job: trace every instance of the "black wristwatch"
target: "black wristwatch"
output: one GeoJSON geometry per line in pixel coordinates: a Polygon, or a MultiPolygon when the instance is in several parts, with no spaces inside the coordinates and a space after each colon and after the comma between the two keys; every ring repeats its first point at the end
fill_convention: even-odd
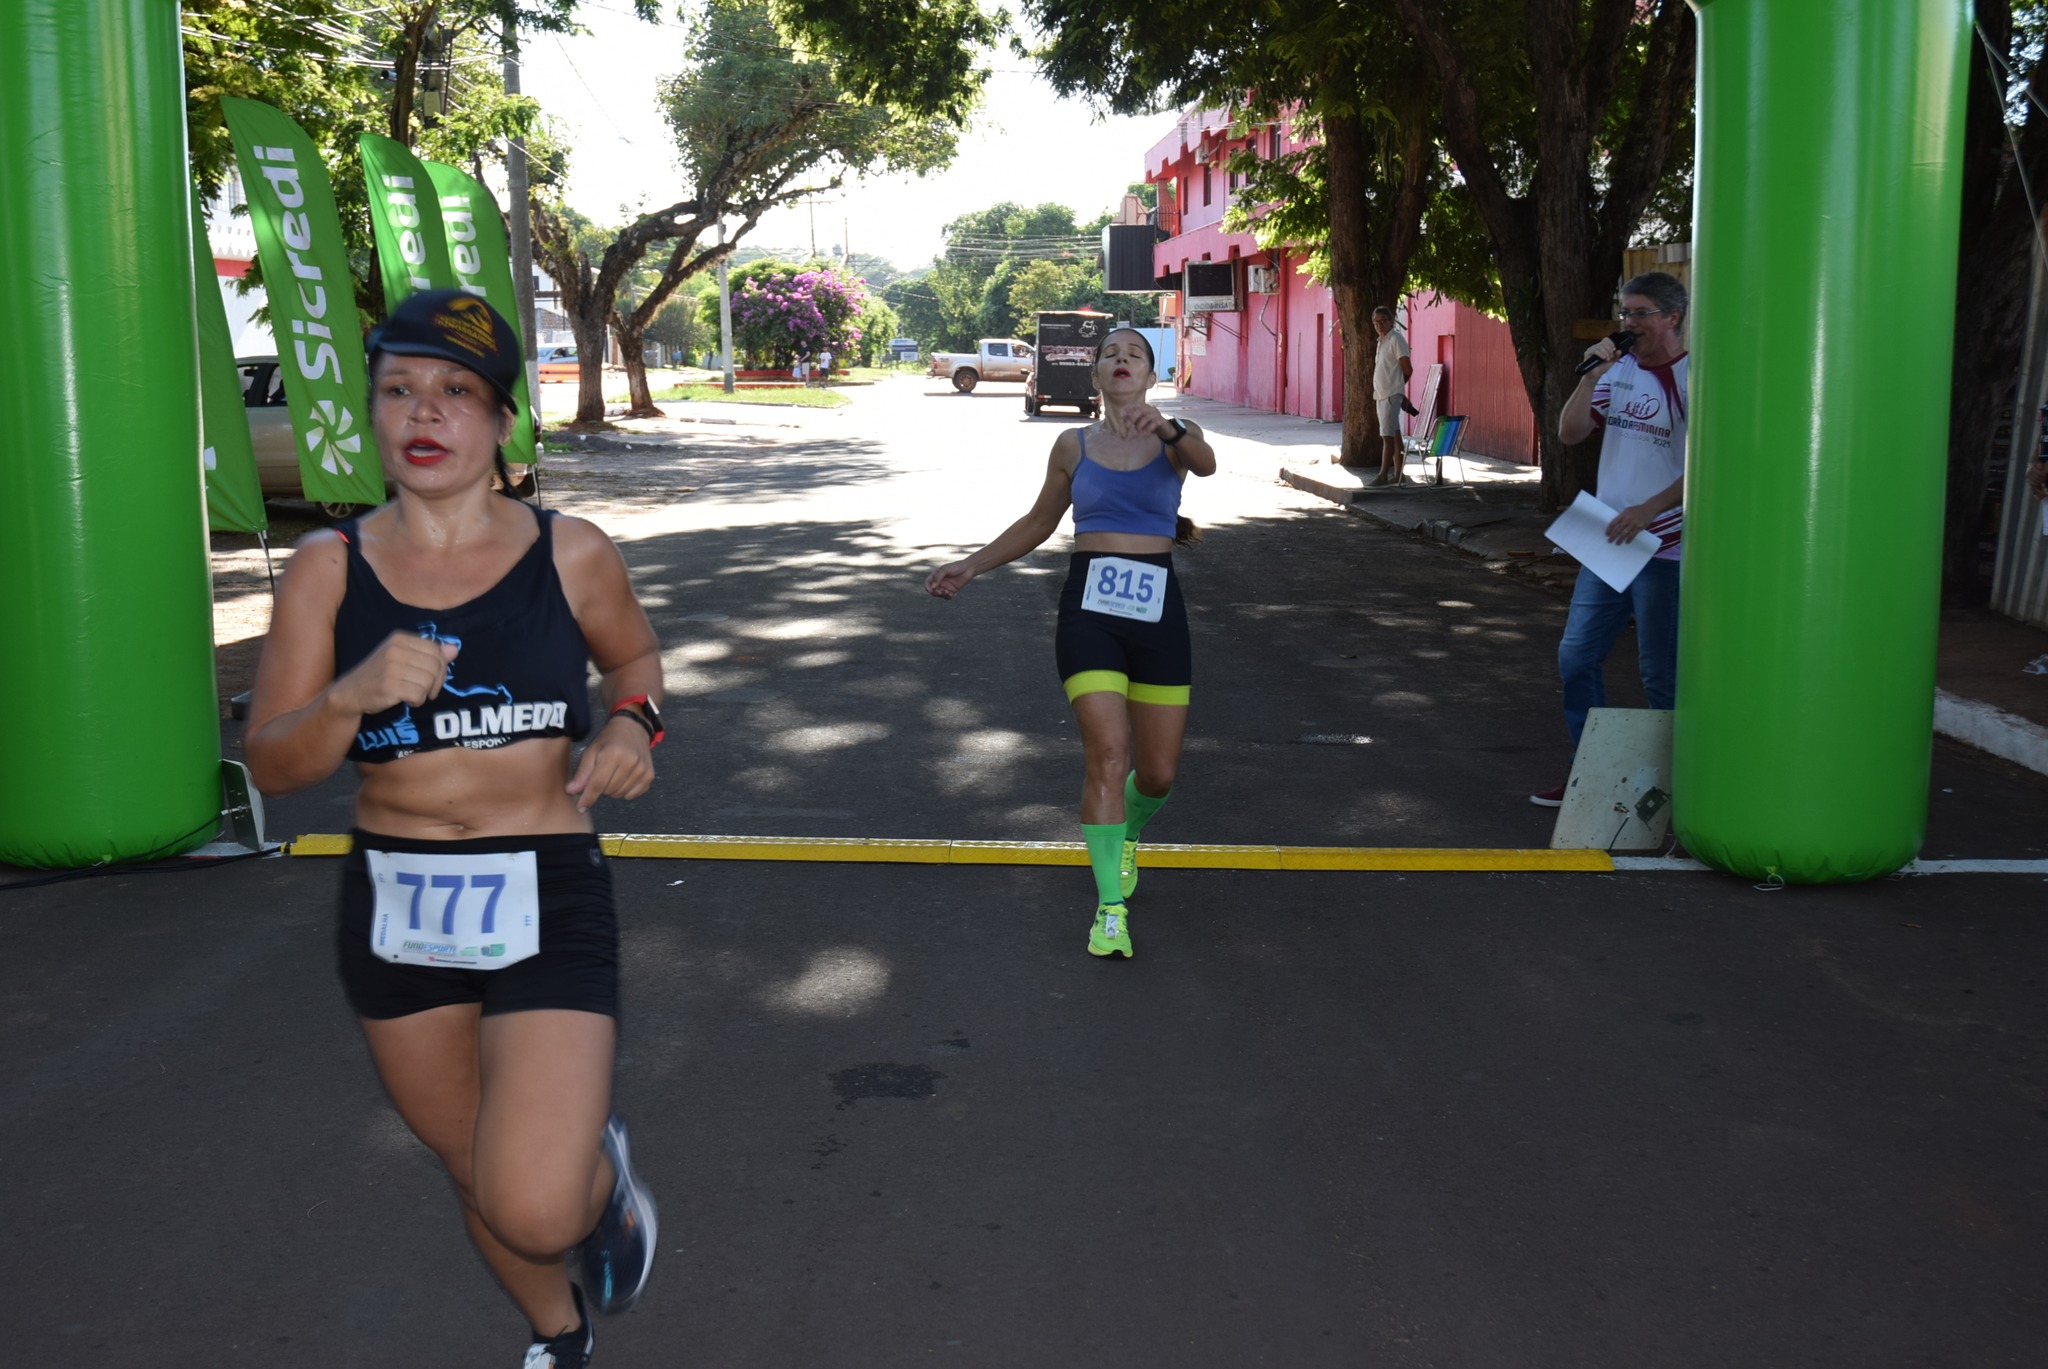
{"type": "Polygon", "coordinates": [[[1168,421],[1174,429],[1173,436],[1163,439],[1166,445],[1177,445],[1186,435],[1189,429],[1180,419],[1169,417],[1168,421]]]}

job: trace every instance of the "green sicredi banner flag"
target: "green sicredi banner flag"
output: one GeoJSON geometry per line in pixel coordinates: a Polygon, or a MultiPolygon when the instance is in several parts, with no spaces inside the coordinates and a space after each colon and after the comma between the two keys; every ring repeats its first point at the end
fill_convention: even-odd
{"type": "MultiPolygon", "coordinates": [[[[519,333],[522,326],[517,309],[506,230],[497,204],[485,186],[457,168],[430,161],[422,163],[438,197],[438,211],[456,287],[484,297],[519,333]]],[[[535,415],[530,394],[527,368],[523,366],[514,392],[522,415],[504,449],[507,462],[527,466],[535,461],[535,415]]],[[[522,333],[522,357],[529,351],[522,333]]]]}
{"type": "Polygon", "coordinates": [[[226,96],[220,98],[242,175],[262,267],[287,401],[298,443],[303,493],[315,502],[373,504],[384,501],[382,465],[369,430],[366,364],[352,283],[331,185],[314,144],[294,122],[266,103],[226,96]]]}
{"type": "Polygon", "coordinates": [[[240,384],[214,260],[206,232],[204,211],[195,191],[192,197],[192,233],[195,271],[204,477],[209,529],[260,533],[268,526],[240,384]]]}
{"type": "Polygon", "coordinates": [[[370,212],[388,313],[412,294],[424,290],[457,288],[457,280],[451,268],[440,216],[434,208],[435,191],[423,166],[403,144],[381,135],[365,134],[358,139],[370,212]]]}

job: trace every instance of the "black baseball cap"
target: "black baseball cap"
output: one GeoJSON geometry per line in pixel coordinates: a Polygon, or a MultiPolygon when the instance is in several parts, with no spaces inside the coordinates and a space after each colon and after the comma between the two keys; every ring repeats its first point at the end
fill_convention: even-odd
{"type": "Polygon", "coordinates": [[[447,360],[474,371],[494,387],[505,406],[517,414],[519,408],[514,392],[521,369],[520,349],[514,330],[485,299],[461,290],[435,290],[410,294],[367,339],[367,358],[373,367],[379,351],[447,360]]]}

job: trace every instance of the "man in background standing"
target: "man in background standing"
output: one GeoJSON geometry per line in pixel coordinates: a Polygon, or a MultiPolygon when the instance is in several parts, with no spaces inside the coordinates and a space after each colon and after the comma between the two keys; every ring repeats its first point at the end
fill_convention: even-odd
{"type": "Polygon", "coordinates": [[[1396,326],[1392,309],[1384,305],[1374,308],[1371,322],[1377,334],[1373,389],[1382,446],[1380,470],[1377,477],[1366,483],[1371,487],[1399,485],[1404,480],[1400,425],[1407,384],[1413,372],[1408,346],[1396,326]]]}

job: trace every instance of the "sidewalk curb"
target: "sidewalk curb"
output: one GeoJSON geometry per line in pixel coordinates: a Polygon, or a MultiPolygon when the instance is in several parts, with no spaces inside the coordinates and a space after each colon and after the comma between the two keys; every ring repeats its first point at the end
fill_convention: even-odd
{"type": "MultiPolygon", "coordinates": [[[[2034,771],[2048,775],[2048,728],[1989,704],[1937,689],[1934,703],[1933,732],[2034,771]]],[[[1540,566],[1513,560],[1498,560],[1476,545],[1468,545],[1475,530],[1446,519],[1402,518],[1380,498],[1360,500],[1352,487],[1318,479],[1310,472],[1283,464],[1278,472],[1281,482],[1335,503],[1349,513],[1393,530],[1440,542],[1510,570],[1542,578],[1540,566]]]]}
{"type": "Polygon", "coordinates": [[[1967,699],[1937,688],[1934,711],[1934,732],[2038,772],[2048,773],[2048,728],[1980,701],[1967,699]]]}

